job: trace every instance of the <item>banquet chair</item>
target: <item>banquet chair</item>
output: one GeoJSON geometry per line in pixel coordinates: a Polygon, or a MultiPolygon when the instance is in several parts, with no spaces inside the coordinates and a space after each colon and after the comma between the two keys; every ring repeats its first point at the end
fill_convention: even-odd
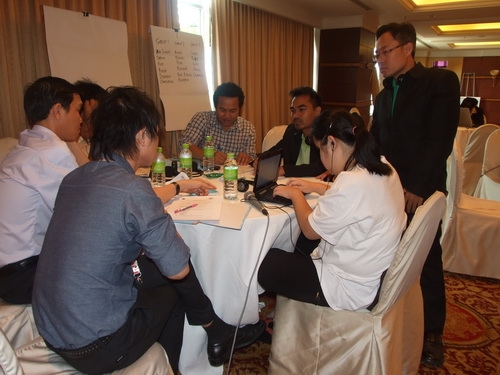
{"type": "Polygon", "coordinates": [[[283,137],[283,135],[288,125],[277,125],[270,129],[265,136],[262,143],[262,152],[264,152],[268,150],[279,142],[283,137]]]}
{"type": "Polygon", "coordinates": [[[490,134],[486,142],[485,150],[482,168],[482,173],[480,177],[474,193],[474,196],[478,198],[500,201],[500,129],[490,134]]]}
{"type": "Polygon", "coordinates": [[[485,124],[475,129],[470,135],[467,141],[464,153],[463,154],[463,166],[464,170],[463,185],[463,193],[473,196],[478,182],[481,175],[481,171],[483,160],[486,140],[493,131],[500,129],[499,125],[489,124],[485,124]]]}
{"type": "Polygon", "coordinates": [[[402,237],[393,260],[382,282],[379,300],[371,312],[365,309],[354,311],[336,311],[330,308],[296,301],[281,296],[277,297],[270,361],[269,374],[355,374],[388,375],[415,374],[418,370],[422,351],[424,330],[423,323],[423,301],[419,282],[422,268],[434,238],[445,207],[445,198],[443,193],[437,191],[418,208],[413,219],[402,237]]]}
{"type": "Polygon", "coordinates": [[[449,180],[447,203],[447,212],[443,220],[443,233],[441,239],[443,254],[443,265],[445,270],[453,272],[500,279],[500,253],[497,248],[500,241],[500,202],[470,196],[462,192],[463,170],[462,165],[459,161],[461,157],[458,146],[455,141],[452,153],[450,157],[448,170],[449,180]]]}
{"type": "Polygon", "coordinates": [[[18,144],[18,140],[15,138],[8,137],[6,138],[0,138],[0,163],[1,163],[7,154],[11,151],[14,146],[18,144]]]}
{"type": "MultiPolygon", "coordinates": [[[[45,341],[39,334],[34,322],[31,305],[13,305],[0,300],[0,375],[78,375],[83,374],[72,367],[61,357],[47,347],[45,341]]],[[[123,369],[111,373],[115,375],[132,375],[141,374],[174,375],[169,363],[168,357],[160,344],[154,343],[137,361],[123,369]]]]}

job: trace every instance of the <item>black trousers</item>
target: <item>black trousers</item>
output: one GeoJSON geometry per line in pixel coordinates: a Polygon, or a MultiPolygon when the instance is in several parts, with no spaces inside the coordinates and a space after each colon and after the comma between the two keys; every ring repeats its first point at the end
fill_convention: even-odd
{"type": "Polygon", "coordinates": [[[446,301],[444,275],[442,257],[442,248],[440,243],[441,231],[441,223],[440,223],[435,237],[430,250],[423,267],[420,282],[423,296],[424,314],[424,332],[436,332],[442,334],[444,329],[446,314],[446,301]]]}
{"type": "Polygon", "coordinates": [[[272,248],[265,256],[258,272],[258,282],[266,291],[273,292],[295,300],[322,306],[329,306],[324,296],[316,270],[312,259],[308,253],[295,250],[293,254],[276,248],[272,248]]]}
{"type": "Polygon", "coordinates": [[[90,345],[75,351],[70,351],[54,348],[48,343],[49,347],[63,357],[67,362],[80,371],[90,374],[100,374],[114,371],[125,367],[131,364],[141,357],[155,342],[159,342],[167,352],[172,369],[177,373],[183,335],[184,317],[186,316],[191,325],[202,325],[210,323],[216,316],[210,301],[203,291],[196,276],[194,269],[190,263],[191,272],[184,279],[177,281],[167,279],[160,273],[153,261],[142,255],[138,260],[143,282],[137,285],[138,293],[137,299],[130,311],[127,320],[123,326],[110,337],[100,338],[90,345]],[[93,350],[91,355],[80,355],[88,346],[93,350]]]}
{"type": "Polygon", "coordinates": [[[37,261],[30,263],[17,271],[7,276],[0,276],[0,297],[6,302],[13,304],[31,304],[34,278],[36,273],[37,261]]]}

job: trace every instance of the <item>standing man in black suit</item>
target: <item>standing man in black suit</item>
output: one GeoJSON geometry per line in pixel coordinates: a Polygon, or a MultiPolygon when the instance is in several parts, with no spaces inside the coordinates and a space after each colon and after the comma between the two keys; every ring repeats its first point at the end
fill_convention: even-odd
{"type": "MultiPolygon", "coordinates": [[[[371,131],[379,141],[382,153],[395,168],[399,175],[404,189],[406,209],[410,221],[417,208],[436,190],[446,192],[446,161],[452,149],[459,118],[459,99],[460,95],[459,80],[455,73],[445,69],[427,68],[415,62],[416,31],[410,23],[391,23],[380,27],[375,34],[377,39],[375,57],[384,80],[384,88],[376,98],[371,131]]],[[[433,367],[441,366],[444,362],[442,336],[446,315],[445,287],[442,260],[442,249],[440,243],[441,227],[439,227],[422,271],[421,282],[424,304],[424,345],[421,360],[423,364],[433,367]]]]}

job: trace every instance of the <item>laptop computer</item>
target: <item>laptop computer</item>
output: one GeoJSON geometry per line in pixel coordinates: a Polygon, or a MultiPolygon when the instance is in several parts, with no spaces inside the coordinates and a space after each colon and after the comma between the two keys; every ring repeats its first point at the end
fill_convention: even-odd
{"type": "Polygon", "coordinates": [[[278,186],[277,182],[281,158],[282,149],[277,149],[277,150],[266,152],[259,156],[257,168],[255,174],[253,191],[257,200],[281,205],[291,206],[292,202],[290,199],[279,196],[273,196],[273,191],[276,186],[278,186]]]}

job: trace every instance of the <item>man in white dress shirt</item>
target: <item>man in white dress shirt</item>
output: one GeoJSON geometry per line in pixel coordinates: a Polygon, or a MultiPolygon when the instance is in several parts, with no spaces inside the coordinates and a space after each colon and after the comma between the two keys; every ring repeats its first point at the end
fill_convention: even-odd
{"type": "Polygon", "coordinates": [[[44,77],[27,86],[24,96],[24,108],[30,127],[21,133],[19,143],[6,157],[0,166],[0,269],[0,298],[11,303],[31,303],[32,287],[37,261],[48,225],[53,213],[54,202],[63,177],[78,166],[76,160],[67,143],[76,145],[82,121],[80,114],[82,103],[74,85],[61,78],[53,77],[44,77]]]}

